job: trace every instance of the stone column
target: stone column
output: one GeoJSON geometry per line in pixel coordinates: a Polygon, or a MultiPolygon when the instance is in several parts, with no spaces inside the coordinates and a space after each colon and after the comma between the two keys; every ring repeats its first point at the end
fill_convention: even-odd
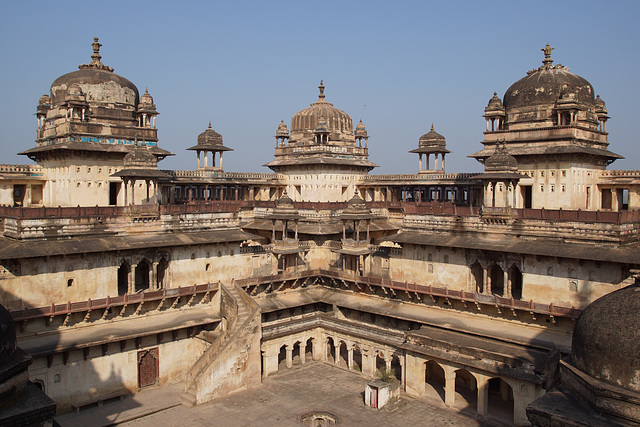
{"type": "Polygon", "coordinates": [[[455,380],[456,374],[452,367],[444,366],[445,370],[445,404],[450,407],[454,405],[455,399],[455,380]]]}
{"type": "Polygon", "coordinates": [[[304,343],[300,343],[300,348],[299,352],[301,364],[305,364],[306,362],[306,342],[304,343]]]}
{"type": "Polygon", "coordinates": [[[196,151],[197,155],[197,169],[200,169],[201,165],[200,167],[200,153],[202,153],[198,150],[196,151]]]}
{"type": "Polygon", "coordinates": [[[490,282],[487,269],[483,267],[483,281],[482,294],[488,294],[490,291],[490,285],[489,281],[490,282]]]}
{"type": "Polygon", "coordinates": [[[347,361],[348,369],[353,369],[353,348],[348,348],[348,356],[347,361]]]}
{"type": "Polygon", "coordinates": [[[503,294],[502,296],[507,299],[510,295],[510,282],[509,277],[508,270],[504,270],[503,273],[503,294]]]}
{"type": "Polygon", "coordinates": [[[292,347],[288,345],[286,347],[286,364],[287,368],[291,369],[292,367],[292,347]]]}
{"type": "Polygon", "coordinates": [[[223,152],[220,152],[220,168],[222,171],[223,165],[223,152]]]}
{"type": "Polygon", "coordinates": [[[262,348],[263,375],[263,379],[267,377],[278,372],[278,350],[274,351],[273,345],[267,345],[266,349],[262,348]]]}
{"type": "Polygon", "coordinates": [[[419,153],[419,172],[421,172],[423,170],[422,165],[423,165],[422,160],[422,155],[423,154],[419,153]]]}
{"type": "Polygon", "coordinates": [[[488,385],[489,377],[483,376],[479,376],[476,378],[477,382],[477,415],[482,416],[486,416],[488,412],[488,395],[489,387],[488,385]]]}

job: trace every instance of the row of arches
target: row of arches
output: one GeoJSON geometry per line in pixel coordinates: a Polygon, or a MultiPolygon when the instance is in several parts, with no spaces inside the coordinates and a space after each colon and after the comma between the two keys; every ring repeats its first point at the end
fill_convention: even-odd
{"type": "Polygon", "coordinates": [[[155,267],[155,275],[153,265],[147,258],[143,258],[140,262],[133,266],[126,259],[121,261],[120,265],[117,272],[117,285],[118,295],[123,295],[129,293],[135,293],[151,289],[152,287],[157,290],[165,288],[166,275],[169,263],[165,257],[162,257],[155,267]]]}
{"type": "Polygon", "coordinates": [[[507,298],[522,299],[523,293],[523,276],[519,267],[515,264],[505,271],[496,263],[492,264],[488,269],[483,268],[479,261],[475,261],[470,267],[471,273],[472,285],[476,292],[481,294],[494,295],[507,298]]]}
{"type": "Polygon", "coordinates": [[[490,377],[473,373],[465,368],[449,369],[449,373],[436,360],[429,360],[423,363],[424,375],[424,389],[423,396],[430,399],[440,400],[448,406],[461,410],[469,411],[487,417],[496,418],[504,422],[514,423],[514,391],[509,382],[500,377],[490,377]]]}

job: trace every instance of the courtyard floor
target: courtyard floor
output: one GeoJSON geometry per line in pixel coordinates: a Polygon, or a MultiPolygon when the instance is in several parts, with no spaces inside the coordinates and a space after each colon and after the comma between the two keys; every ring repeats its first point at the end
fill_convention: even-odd
{"type": "Polygon", "coordinates": [[[338,417],[338,425],[351,426],[484,426],[501,425],[476,419],[475,414],[446,408],[442,402],[426,399],[416,399],[404,396],[390,409],[375,410],[364,406],[363,397],[366,379],[357,374],[321,363],[313,363],[286,370],[264,380],[260,387],[239,393],[193,408],[185,408],[178,404],[182,384],[147,390],[119,401],[107,402],[101,407],[83,409],[80,413],[69,413],[55,418],[63,426],[100,426],[117,424],[140,427],[178,426],[182,427],[197,426],[251,426],[255,425],[278,426],[301,426],[301,416],[313,411],[328,412],[338,417]]]}

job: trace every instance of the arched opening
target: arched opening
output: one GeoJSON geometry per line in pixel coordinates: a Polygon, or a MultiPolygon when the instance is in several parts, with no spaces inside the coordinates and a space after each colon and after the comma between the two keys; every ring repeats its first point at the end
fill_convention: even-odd
{"type": "Polygon", "coordinates": [[[504,293],[504,271],[498,265],[494,264],[490,269],[491,287],[491,294],[498,296],[502,296],[504,293]]]}
{"type": "Polygon", "coordinates": [[[506,422],[512,423],[514,418],[514,412],[513,391],[510,385],[500,378],[491,378],[488,383],[488,415],[506,422]]]}
{"type": "Polygon", "coordinates": [[[348,351],[346,343],[344,341],[340,341],[339,352],[339,358],[338,365],[341,367],[348,367],[348,351]]]}
{"type": "Polygon", "coordinates": [[[522,299],[523,283],[523,277],[521,271],[516,265],[512,266],[510,271],[511,283],[511,294],[514,299],[522,299]]]}
{"type": "Polygon", "coordinates": [[[326,357],[328,362],[334,363],[336,359],[335,358],[335,344],[333,338],[329,337],[327,340],[326,353],[326,357]]]}
{"type": "Polygon", "coordinates": [[[156,287],[157,289],[161,289],[165,288],[166,284],[165,283],[165,277],[168,266],[168,262],[163,256],[162,258],[157,265],[156,276],[156,287]]]}
{"type": "Polygon", "coordinates": [[[359,372],[362,372],[362,352],[360,346],[361,345],[355,344],[353,348],[353,369],[359,372]]]}
{"type": "Polygon", "coordinates": [[[130,265],[125,261],[123,261],[118,269],[118,275],[117,279],[118,285],[118,295],[124,295],[129,292],[129,283],[130,265]]]}
{"type": "Polygon", "coordinates": [[[462,409],[467,408],[475,412],[477,407],[477,385],[475,377],[470,372],[465,369],[460,369],[455,371],[455,406],[462,409]]]}
{"type": "Polygon", "coordinates": [[[445,374],[444,369],[436,362],[431,360],[425,363],[425,396],[434,399],[440,399],[443,403],[445,400],[445,374]]]}
{"type": "Polygon", "coordinates": [[[135,268],[135,292],[143,291],[149,289],[149,282],[150,264],[146,259],[142,259],[135,268]]]}
{"type": "Polygon", "coordinates": [[[390,371],[391,376],[396,378],[397,380],[401,382],[402,380],[402,367],[399,356],[394,355],[392,356],[391,365],[391,373],[390,371]]]}
{"type": "Polygon", "coordinates": [[[299,341],[298,341],[293,345],[292,354],[292,364],[296,365],[297,364],[302,364],[301,355],[301,346],[299,341]]]}
{"type": "Polygon", "coordinates": [[[287,346],[283,344],[280,348],[278,355],[278,370],[279,370],[286,367],[286,350],[287,346]]]}
{"type": "Polygon", "coordinates": [[[471,272],[472,282],[473,280],[472,287],[476,293],[483,293],[484,289],[483,288],[483,269],[479,262],[475,261],[470,268],[471,272]]]}
{"type": "Polygon", "coordinates": [[[313,338],[309,338],[306,342],[305,349],[305,360],[308,361],[313,360],[313,344],[314,340],[313,338]]]}
{"type": "Polygon", "coordinates": [[[379,376],[384,376],[385,373],[386,375],[386,363],[384,358],[384,354],[380,351],[376,352],[376,361],[375,359],[376,365],[375,363],[376,369],[376,374],[379,376]]]}

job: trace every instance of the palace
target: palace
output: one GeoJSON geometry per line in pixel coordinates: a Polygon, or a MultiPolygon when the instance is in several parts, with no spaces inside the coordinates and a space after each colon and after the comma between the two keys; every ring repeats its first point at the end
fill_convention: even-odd
{"type": "Polygon", "coordinates": [[[369,160],[369,135],[362,120],[354,127],[350,116],[329,103],[322,80],[317,101],[276,127],[274,159],[265,164],[273,173],[224,172],[222,154],[233,155],[210,123],[189,150],[197,153],[195,170],[161,170],[157,164],[172,153],[158,146],[154,98],[101,62],[100,44],[95,37],[90,62],[56,79],[37,103],[37,145],[21,152],[36,165],[0,165],[0,301],[14,319],[17,345],[33,359],[27,376],[65,412],[148,388],[184,382],[183,406],[195,406],[261,384],[262,379],[292,366],[316,361],[359,372],[364,378],[390,377],[400,393],[441,400],[453,408],[463,399],[479,416],[516,425],[586,425],[592,422],[640,425],[640,370],[637,278],[640,266],[640,171],[607,170],[621,156],[609,150],[606,105],[589,82],[551,59],[551,46],[545,46],[543,64],[510,86],[501,99],[495,92],[484,110],[486,125],[482,149],[470,155],[484,165],[484,173],[446,173],[447,142],[434,126],[417,141],[418,168],[403,175],[374,175],[376,164],[369,160]]]}

